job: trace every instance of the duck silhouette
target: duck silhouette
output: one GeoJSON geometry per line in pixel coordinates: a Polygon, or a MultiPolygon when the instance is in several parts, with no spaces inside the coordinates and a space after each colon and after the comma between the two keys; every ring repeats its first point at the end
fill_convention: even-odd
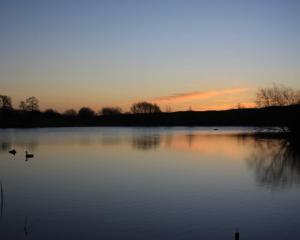
{"type": "Polygon", "coordinates": [[[17,150],[13,149],[9,151],[10,154],[15,155],[16,153],[16,151],[17,150]]]}
{"type": "Polygon", "coordinates": [[[26,151],[25,150],[25,155],[26,159],[31,158],[35,157],[34,156],[34,155],[29,153],[26,151]]]}

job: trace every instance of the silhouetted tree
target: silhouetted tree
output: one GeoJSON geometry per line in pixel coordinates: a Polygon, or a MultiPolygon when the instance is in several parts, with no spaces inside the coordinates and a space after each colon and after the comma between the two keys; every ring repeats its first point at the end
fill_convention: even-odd
{"type": "Polygon", "coordinates": [[[79,117],[85,119],[93,118],[95,116],[95,112],[91,109],[87,107],[83,107],[79,110],[78,115],[79,117]]]}
{"type": "Polygon", "coordinates": [[[9,110],[13,109],[12,104],[11,98],[8,96],[4,95],[0,95],[0,109],[5,110],[9,110]]]}
{"type": "Polygon", "coordinates": [[[72,109],[69,109],[65,111],[64,114],[65,116],[74,117],[78,114],[77,113],[76,110],[72,109]]]}
{"type": "Polygon", "coordinates": [[[122,113],[122,109],[119,107],[104,107],[100,110],[100,114],[103,115],[117,115],[122,113]]]}
{"type": "Polygon", "coordinates": [[[160,113],[161,111],[158,105],[146,102],[140,102],[133,104],[131,107],[131,112],[136,114],[139,113],[160,113]]]}
{"type": "Polygon", "coordinates": [[[256,103],[258,107],[280,106],[284,106],[296,104],[300,104],[300,90],[295,90],[291,88],[283,86],[279,86],[275,84],[270,88],[262,88],[258,89],[256,96],[256,103]]]}
{"type": "Polygon", "coordinates": [[[28,98],[24,101],[26,102],[22,101],[21,101],[19,105],[19,108],[24,111],[31,111],[31,112],[35,111],[39,111],[39,102],[37,98],[33,96],[28,98]]]}
{"type": "Polygon", "coordinates": [[[26,105],[27,104],[23,101],[21,101],[19,105],[20,110],[25,111],[27,110],[26,105]]]}
{"type": "Polygon", "coordinates": [[[39,111],[39,102],[37,98],[33,96],[26,99],[26,104],[28,111],[39,111]]]}

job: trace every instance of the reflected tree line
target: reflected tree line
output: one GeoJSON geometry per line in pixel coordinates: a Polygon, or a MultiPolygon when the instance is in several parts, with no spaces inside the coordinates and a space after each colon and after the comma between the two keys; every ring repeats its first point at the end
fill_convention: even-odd
{"type": "MultiPolygon", "coordinates": [[[[257,133],[247,136],[243,135],[233,135],[240,144],[249,144],[252,151],[246,158],[246,161],[250,169],[254,170],[255,176],[258,183],[262,186],[272,189],[281,189],[300,184],[300,142],[298,136],[290,135],[283,136],[275,133],[270,135],[266,134],[257,133]]],[[[148,150],[155,150],[163,143],[161,135],[152,134],[154,135],[137,136],[132,138],[132,145],[135,149],[147,151],[148,150]]],[[[197,144],[197,136],[192,134],[187,134],[185,140],[187,142],[187,146],[191,147],[193,144],[197,144]]],[[[170,140],[169,135],[165,140],[167,145],[170,140]]]]}
{"type": "Polygon", "coordinates": [[[137,149],[138,150],[153,150],[157,148],[158,148],[161,143],[161,136],[157,134],[153,135],[148,135],[136,136],[132,137],[132,144],[133,148],[137,149]]]}
{"type": "Polygon", "coordinates": [[[294,185],[300,183],[300,140],[296,137],[280,137],[260,136],[256,136],[254,144],[254,150],[251,155],[247,158],[247,162],[250,168],[255,171],[256,178],[259,184],[273,189],[278,189],[283,188],[294,185]]]}
{"type": "MultiPolygon", "coordinates": [[[[237,144],[244,146],[248,149],[251,149],[251,152],[247,154],[246,159],[247,164],[251,170],[253,170],[256,179],[259,185],[274,189],[279,189],[300,184],[300,142],[298,136],[290,135],[283,135],[276,133],[256,133],[252,134],[247,134],[227,135],[228,139],[223,141],[231,141],[236,138],[237,144]]],[[[208,135],[200,135],[190,134],[180,135],[179,140],[176,135],[168,134],[150,133],[152,134],[133,135],[130,139],[132,148],[143,151],[152,151],[157,149],[163,144],[166,148],[171,148],[177,144],[174,145],[171,143],[178,140],[181,145],[185,142],[184,147],[191,148],[199,146],[204,148],[203,143],[211,141],[208,135]]],[[[100,142],[98,138],[91,138],[83,142],[80,137],[77,144],[101,144],[106,146],[109,145],[120,145],[129,141],[122,141],[122,138],[102,137],[100,142]]],[[[8,152],[13,146],[10,138],[3,136],[0,139],[0,151],[8,154],[8,152]]],[[[14,144],[18,146],[26,146],[33,149],[38,147],[38,141],[32,139],[29,145],[21,140],[17,140],[14,144]]],[[[218,146],[215,146],[215,150],[218,151],[218,146]]],[[[211,140],[215,141],[217,135],[211,140]]]]}

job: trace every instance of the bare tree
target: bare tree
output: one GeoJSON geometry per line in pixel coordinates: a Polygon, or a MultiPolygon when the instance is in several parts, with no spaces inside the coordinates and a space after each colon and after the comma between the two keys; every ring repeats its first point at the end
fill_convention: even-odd
{"type": "Polygon", "coordinates": [[[0,109],[7,110],[11,110],[13,108],[12,105],[11,97],[4,95],[0,95],[0,109]]]}
{"type": "Polygon", "coordinates": [[[26,107],[28,111],[39,111],[39,102],[37,98],[33,96],[26,99],[26,107]]]}
{"type": "Polygon", "coordinates": [[[100,110],[100,114],[103,115],[117,115],[122,113],[122,109],[119,107],[104,107],[100,110]]]}
{"type": "Polygon", "coordinates": [[[19,105],[19,108],[24,111],[31,111],[31,112],[35,111],[39,111],[39,102],[37,98],[33,96],[34,97],[30,97],[25,100],[26,101],[21,101],[19,105]]]}
{"type": "Polygon", "coordinates": [[[160,113],[161,111],[158,105],[146,102],[140,102],[133,104],[131,108],[131,112],[136,114],[137,113],[160,113]]]}
{"type": "Polygon", "coordinates": [[[26,103],[23,101],[21,101],[19,105],[19,107],[22,111],[26,111],[27,110],[26,103]]]}
{"type": "Polygon", "coordinates": [[[300,90],[295,90],[291,88],[281,85],[279,86],[275,84],[270,88],[262,88],[258,89],[256,96],[256,103],[258,107],[280,106],[284,106],[296,104],[300,104],[300,90]]]}

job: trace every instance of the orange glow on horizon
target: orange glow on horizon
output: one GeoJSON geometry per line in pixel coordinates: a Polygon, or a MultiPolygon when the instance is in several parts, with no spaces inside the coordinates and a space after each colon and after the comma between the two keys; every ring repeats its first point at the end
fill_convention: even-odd
{"type": "Polygon", "coordinates": [[[104,101],[100,99],[97,95],[91,95],[87,98],[69,97],[63,101],[58,98],[52,98],[48,96],[44,99],[38,96],[40,103],[40,109],[45,110],[51,108],[60,112],[64,112],[65,110],[73,108],[73,109],[78,110],[82,107],[88,107],[97,112],[103,107],[121,107],[124,112],[129,112],[132,104],[141,101],[146,101],[157,104],[159,105],[162,111],[166,111],[166,106],[170,107],[172,111],[185,111],[191,109],[195,111],[216,110],[223,110],[236,108],[240,107],[247,108],[255,107],[254,101],[252,101],[252,97],[254,98],[253,89],[247,88],[228,88],[228,89],[201,91],[189,92],[173,94],[172,95],[145,99],[142,98],[118,100],[108,99],[104,101]]]}
{"type": "Polygon", "coordinates": [[[216,134],[210,135],[203,133],[200,134],[182,135],[171,136],[165,139],[165,147],[173,149],[179,151],[196,152],[201,154],[213,156],[217,156],[222,155],[227,156],[233,159],[239,159],[241,155],[245,155],[249,149],[243,148],[243,145],[238,145],[236,142],[240,140],[241,144],[244,141],[254,141],[250,138],[239,138],[238,135],[230,134],[216,134]],[[236,147],[239,146],[239,148],[236,147]]]}

